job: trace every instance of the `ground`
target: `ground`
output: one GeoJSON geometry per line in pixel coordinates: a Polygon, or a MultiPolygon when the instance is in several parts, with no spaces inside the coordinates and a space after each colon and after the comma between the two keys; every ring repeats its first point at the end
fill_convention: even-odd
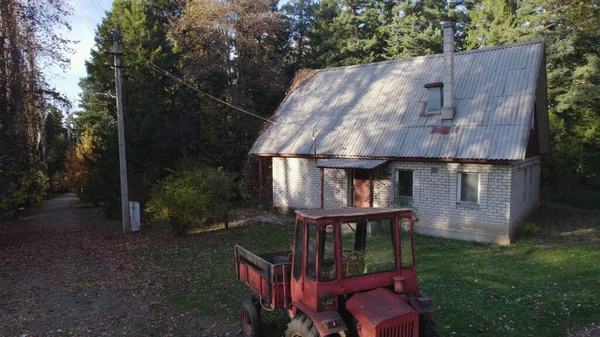
{"type": "MultiPolygon", "coordinates": [[[[289,249],[293,230],[289,219],[263,214],[236,215],[229,232],[219,227],[193,233],[183,238],[173,238],[164,225],[145,226],[142,234],[121,235],[118,221],[105,220],[101,209],[76,207],[73,195],[67,195],[47,201],[40,207],[21,216],[22,220],[0,224],[0,336],[117,336],[236,336],[239,332],[237,321],[239,306],[251,293],[235,279],[233,245],[239,244],[255,252],[289,249]]],[[[428,293],[442,309],[435,316],[443,336],[513,336],[600,337],[600,329],[597,325],[600,314],[600,212],[587,212],[553,207],[543,208],[529,219],[542,229],[532,237],[519,239],[515,244],[507,247],[420,236],[416,239],[420,288],[428,293]]],[[[282,336],[287,320],[284,314],[262,312],[267,337],[282,336]]]]}
{"type": "Polygon", "coordinates": [[[66,195],[50,200],[18,221],[0,225],[0,336],[113,336],[122,335],[145,336],[186,335],[211,336],[211,320],[190,317],[177,311],[164,300],[163,285],[158,278],[155,283],[151,274],[157,269],[134,253],[137,243],[143,242],[141,236],[120,236],[115,231],[95,229],[80,220],[78,211],[72,208],[76,201],[73,195],[66,195]]]}

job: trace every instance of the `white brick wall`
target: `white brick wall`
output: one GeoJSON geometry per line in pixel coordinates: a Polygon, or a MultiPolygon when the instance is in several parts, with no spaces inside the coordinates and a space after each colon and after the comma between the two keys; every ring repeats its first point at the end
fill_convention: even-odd
{"type": "Polygon", "coordinates": [[[518,226],[531,211],[538,206],[539,200],[539,191],[541,175],[541,162],[539,157],[529,159],[522,163],[511,167],[512,178],[511,181],[511,206],[510,229],[511,235],[516,230],[518,226]]]}
{"type": "MultiPolygon", "coordinates": [[[[413,191],[412,206],[416,209],[415,213],[418,220],[416,227],[418,231],[427,234],[463,239],[508,244],[510,235],[520,220],[536,205],[539,198],[539,180],[540,166],[539,159],[519,165],[495,165],[391,161],[376,171],[374,189],[374,207],[391,207],[398,206],[395,202],[395,172],[400,169],[413,171],[413,191]],[[473,208],[466,208],[458,202],[458,177],[461,172],[480,174],[480,189],[478,206],[473,208]],[[523,170],[531,170],[533,175],[525,180],[523,170]],[[521,201],[525,192],[526,203],[521,201]],[[524,192],[521,185],[527,186],[524,192]],[[521,199],[515,200],[518,195],[521,199]]],[[[283,209],[320,208],[320,171],[316,166],[314,159],[298,158],[273,158],[273,200],[276,207],[283,209]]],[[[326,208],[346,207],[348,203],[348,171],[339,169],[325,169],[324,202],[326,208]]]]}

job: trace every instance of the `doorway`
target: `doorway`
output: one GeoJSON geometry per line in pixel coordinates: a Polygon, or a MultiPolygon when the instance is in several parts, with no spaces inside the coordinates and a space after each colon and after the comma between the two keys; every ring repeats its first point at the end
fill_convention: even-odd
{"type": "Polygon", "coordinates": [[[350,171],[349,180],[349,207],[372,207],[372,200],[371,196],[372,192],[372,170],[360,169],[355,169],[350,171]]]}

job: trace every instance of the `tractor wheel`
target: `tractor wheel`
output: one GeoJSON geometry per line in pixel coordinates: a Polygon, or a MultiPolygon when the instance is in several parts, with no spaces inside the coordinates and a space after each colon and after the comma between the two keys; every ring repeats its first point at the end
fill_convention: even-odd
{"type": "Polygon", "coordinates": [[[288,325],[285,335],[285,337],[320,337],[320,335],[312,320],[308,317],[304,315],[299,315],[292,319],[292,320],[288,325]]]}
{"type": "Polygon", "coordinates": [[[240,319],[242,334],[245,337],[260,337],[261,327],[260,306],[255,302],[249,300],[244,303],[241,308],[240,315],[240,319]]]}
{"type": "Polygon", "coordinates": [[[419,324],[419,337],[439,337],[436,326],[433,320],[428,320],[424,315],[420,315],[419,324]]]}

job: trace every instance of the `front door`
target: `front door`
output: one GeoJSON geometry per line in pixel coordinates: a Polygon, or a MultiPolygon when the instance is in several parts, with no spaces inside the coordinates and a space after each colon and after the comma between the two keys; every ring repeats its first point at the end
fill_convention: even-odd
{"type": "Polygon", "coordinates": [[[371,171],[367,170],[355,169],[354,172],[354,207],[371,207],[371,171]]]}

